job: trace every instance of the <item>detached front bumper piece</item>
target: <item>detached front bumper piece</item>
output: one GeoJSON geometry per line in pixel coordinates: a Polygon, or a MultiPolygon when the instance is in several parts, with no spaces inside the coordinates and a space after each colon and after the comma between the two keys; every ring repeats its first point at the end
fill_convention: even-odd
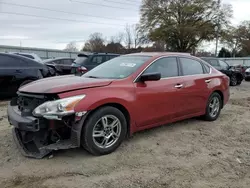
{"type": "MultiPolygon", "coordinates": [[[[73,148],[80,147],[81,141],[81,132],[83,123],[84,123],[85,118],[83,115],[82,119],[76,122],[72,123],[70,128],[67,128],[67,134],[69,135],[67,139],[58,139],[56,142],[50,139],[52,134],[54,130],[51,129],[50,125],[51,121],[44,119],[39,119],[32,116],[27,116],[23,117],[17,106],[8,105],[8,119],[10,124],[14,126],[12,132],[14,140],[17,146],[23,155],[27,157],[35,158],[40,159],[48,155],[54,150],[68,149],[73,148]]],[[[59,123],[63,124],[63,122],[56,122],[59,123]]]]}

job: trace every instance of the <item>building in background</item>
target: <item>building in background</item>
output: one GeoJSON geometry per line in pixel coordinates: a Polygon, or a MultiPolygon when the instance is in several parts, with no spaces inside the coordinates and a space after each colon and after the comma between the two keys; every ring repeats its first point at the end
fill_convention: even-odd
{"type": "MultiPolygon", "coordinates": [[[[5,53],[12,52],[17,52],[30,53],[34,53],[38,55],[41,59],[47,59],[61,57],[65,57],[76,58],[79,52],[71,52],[60,50],[52,49],[34,48],[30,47],[26,47],[10,46],[0,45],[0,52],[7,52],[5,53]]],[[[83,51],[82,53],[84,53],[83,51]]]]}

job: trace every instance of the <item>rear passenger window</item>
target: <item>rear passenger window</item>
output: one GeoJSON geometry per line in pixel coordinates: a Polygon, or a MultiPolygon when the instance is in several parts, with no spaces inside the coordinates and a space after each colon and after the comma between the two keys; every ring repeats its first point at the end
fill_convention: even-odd
{"type": "Polygon", "coordinates": [[[110,56],[110,59],[112,59],[118,56],[110,56]]]}
{"type": "Polygon", "coordinates": [[[171,57],[167,58],[162,58],[153,63],[144,73],[152,73],[157,72],[161,73],[161,77],[164,78],[173,77],[178,76],[178,68],[177,59],[174,57],[171,57]]]}
{"type": "Polygon", "coordinates": [[[65,59],[64,61],[64,65],[71,65],[72,64],[72,60],[68,59],[65,59]]]}
{"type": "Polygon", "coordinates": [[[26,63],[25,62],[20,60],[20,59],[7,56],[3,55],[1,56],[0,57],[0,66],[3,67],[19,67],[26,66],[26,63]]]}
{"type": "Polygon", "coordinates": [[[106,56],[94,56],[92,60],[92,63],[95,64],[101,64],[102,63],[104,58],[102,58],[106,56]]]}
{"type": "Polygon", "coordinates": [[[189,75],[205,74],[204,73],[203,68],[200,62],[197,61],[192,59],[186,58],[180,58],[180,60],[182,67],[183,74],[184,76],[189,75]]]}
{"type": "Polygon", "coordinates": [[[105,61],[110,61],[108,60],[112,59],[111,56],[106,56],[105,59],[105,61]]]}

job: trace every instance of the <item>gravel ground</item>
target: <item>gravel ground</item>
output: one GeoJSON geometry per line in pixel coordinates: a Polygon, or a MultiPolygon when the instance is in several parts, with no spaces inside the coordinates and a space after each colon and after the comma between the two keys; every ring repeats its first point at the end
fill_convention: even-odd
{"type": "Polygon", "coordinates": [[[214,122],[206,122],[196,119],[192,119],[141,132],[136,134],[132,138],[127,139],[117,151],[107,156],[95,157],[89,154],[82,149],[76,149],[56,152],[52,158],[47,158],[40,160],[25,158],[20,154],[12,140],[11,129],[7,121],[6,114],[6,101],[0,102],[0,188],[68,188],[91,187],[129,187],[133,188],[142,187],[158,188],[162,187],[175,188],[180,187],[191,188],[209,188],[213,187],[220,188],[242,188],[244,187],[249,188],[250,182],[250,118],[250,83],[243,82],[241,86],[231,88],[231,97],[230,101],[223,110],[219,119],[214,122]]]}

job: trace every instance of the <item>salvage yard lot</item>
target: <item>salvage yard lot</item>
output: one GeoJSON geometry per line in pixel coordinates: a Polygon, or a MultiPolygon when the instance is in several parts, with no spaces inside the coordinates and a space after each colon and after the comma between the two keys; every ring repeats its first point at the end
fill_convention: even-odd
{"type": "Polygon", "coordinates": [[[31,159],[23,157],[17,149],[12,140],[11,132],[11,128],[8,123],[6,114],[7,102],[5,101],[0,102],[0,187],[15,188],[27,188],[31,187],[42,188],[57,188],[102,187],[110,188],[115,187],[154,187],[152,188],[165,187],[173,188],[180,187],[190,188],[231,187],[236,188],[249,187],[250,183],[250,83],[243,82],[241,86],[231,87],[231,98],[229,102],[223,110],[219,119],[214,122],[206,122],[196,119],[192,119],[141,132],[136,134],[131,138],[126,140],[116,152],[105,156],[95,157],[89,154],[82,149],[77,149],[55,152],[53,157],[40,160],[31,159]]]}

